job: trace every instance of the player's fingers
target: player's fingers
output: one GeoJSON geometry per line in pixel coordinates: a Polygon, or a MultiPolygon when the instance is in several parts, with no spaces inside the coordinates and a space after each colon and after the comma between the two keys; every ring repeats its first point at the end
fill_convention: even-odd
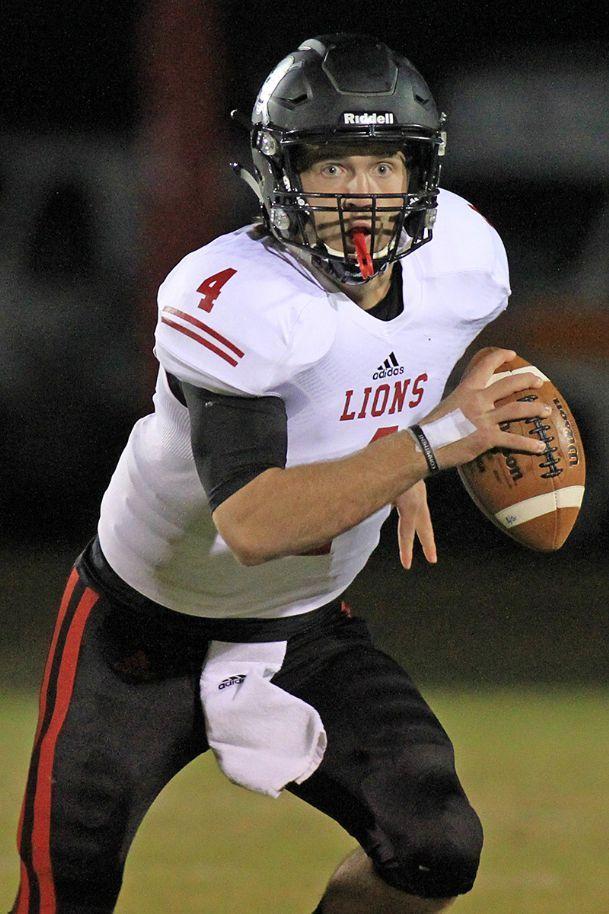
{"type": "Polygon", "coordinates": [[[478,352],[470,362],[462,378],[467,379],[467,386],[481,388],[485,387],[489,379],[496,370],[503,364],[512,360],[516,357],[516,353],[512,350],[508,350],[499,348],[489,348],[482,356],[478,352]]]}
{"type": "Polygon", "coordinates": [[[491,381],[487,388],[487,393],[492,397],[492,402],[496,402],[515,393],[530,389],[538,389],[543,386],[543,380],[534,374],[529,372],[524,373],[510,375],[495,381],[491,381]]]}
{"type": "Polygon", "coordinates": [[[551,414],[551,410],[550,406],[538,400],[533,401],[519,402],[519,401],[508,403],[494,409],[488,416],[497,424],[521,419],[534,418],[545,418],[551,414]]]}
{"type": "Polygon", "coordinates": [[[513,451],[520,451],[535,454],[543,454],[548,445],[536,438],[505,432],[497,434],[495,447],[504,448],[513,451]]]}
{"type": "Polygon", "coordinates": [[[415,530],[415,524],[412,514],[400,513],[398,523],[398,545],[401,565],[409,571],[412,565],[415,530]]]}
{"type": "Polygon", "coordinates": [[[428,506],[426,503],[423,509],[422,508],[416,523],[416,533],[422,548],[424,556],[429,563],[437,563],[437,552],[433,527],[428,506]]]}

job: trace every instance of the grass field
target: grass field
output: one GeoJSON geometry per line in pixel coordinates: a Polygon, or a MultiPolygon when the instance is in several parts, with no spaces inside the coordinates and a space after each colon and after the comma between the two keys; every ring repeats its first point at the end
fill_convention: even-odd
{"type": "MultiPolygon", "coordinates": [[[[542,689],[477,692],[430,691],[426,694],[455,741],[459,773],[483,820],[486,833],[485,850],[475,890],[453,908],[460,914],[606,914],[609,910],[609,691],[542,689]]],[[[182,772],[156,802],[134,843],[117,912],[127,914],[311,914],[336,863],[354,845],[330,820],[286,794],[276,801],[248,793],[224,781],[209,755],[182,772]]],[[[17,694],[5,696],[0,714],[2,783],[0,850],[0,911],[9,910],[18,872],[14,836],[36,714],[34,697],[17,694]]]]}

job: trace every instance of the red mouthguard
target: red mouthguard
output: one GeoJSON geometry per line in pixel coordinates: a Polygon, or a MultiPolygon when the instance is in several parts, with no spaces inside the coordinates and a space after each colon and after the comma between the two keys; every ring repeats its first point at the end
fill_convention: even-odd
{"type": "Polygon", "coordinates": [[[365,280],[374,274],[374,267],[373,260],[367,248],[367,241],[366,243],[367,234],[361,230],[354,230],[350,233],[354,245],[360,271],[361,275],[365,280]]]}

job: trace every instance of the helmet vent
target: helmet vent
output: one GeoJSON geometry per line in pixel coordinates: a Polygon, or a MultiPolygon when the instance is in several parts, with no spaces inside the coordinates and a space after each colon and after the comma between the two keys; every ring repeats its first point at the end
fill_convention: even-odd
{"type": "Polygon", "coordinates": [[[308,100],[308,95],[305,93],[299,95],[292,98],[276,97],[276,102],[289,110],[293,110],[308,100]]]}
{"type": "Polygon", "coordinates": [[[362,94],[389,95],[394,92],[398,76],[398,68],[391,56],[389,49],[383,44],[368,45],[357,39],[330,48],[326,55],[322,68],[337,91],[342,94],[362,94]]]}

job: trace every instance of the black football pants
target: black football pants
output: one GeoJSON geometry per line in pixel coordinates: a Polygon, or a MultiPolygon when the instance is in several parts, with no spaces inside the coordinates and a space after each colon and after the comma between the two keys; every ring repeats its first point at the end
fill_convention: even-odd
{"type": "MultiPolygon", "coordinates": [[[[198,682],[208,643],[190,618],[166,611],[175,622],[168,628],[163,620],[113,600],[73,570],[62,601],[43,678],[38,724],[19,828],[21,880],[13,914],[110,914],[115,908],[127,852],[141,820],[161,789],[183,766],[207,749],[198,682]]],[[[328,748],[320,768],[301,785],[290,785],[292,792],[334,818],[362,844],[380,876],[393,886],[425,897],[449,897],[472,888],[482,842],[481,826],[456,777],[451,742],[405,672],[394,661],[373,647],[364,622],[338,615],[321,623],[319,630],[290,637],[285,662],[273,682],[317,708],[328,734],[328,748]]]]}

